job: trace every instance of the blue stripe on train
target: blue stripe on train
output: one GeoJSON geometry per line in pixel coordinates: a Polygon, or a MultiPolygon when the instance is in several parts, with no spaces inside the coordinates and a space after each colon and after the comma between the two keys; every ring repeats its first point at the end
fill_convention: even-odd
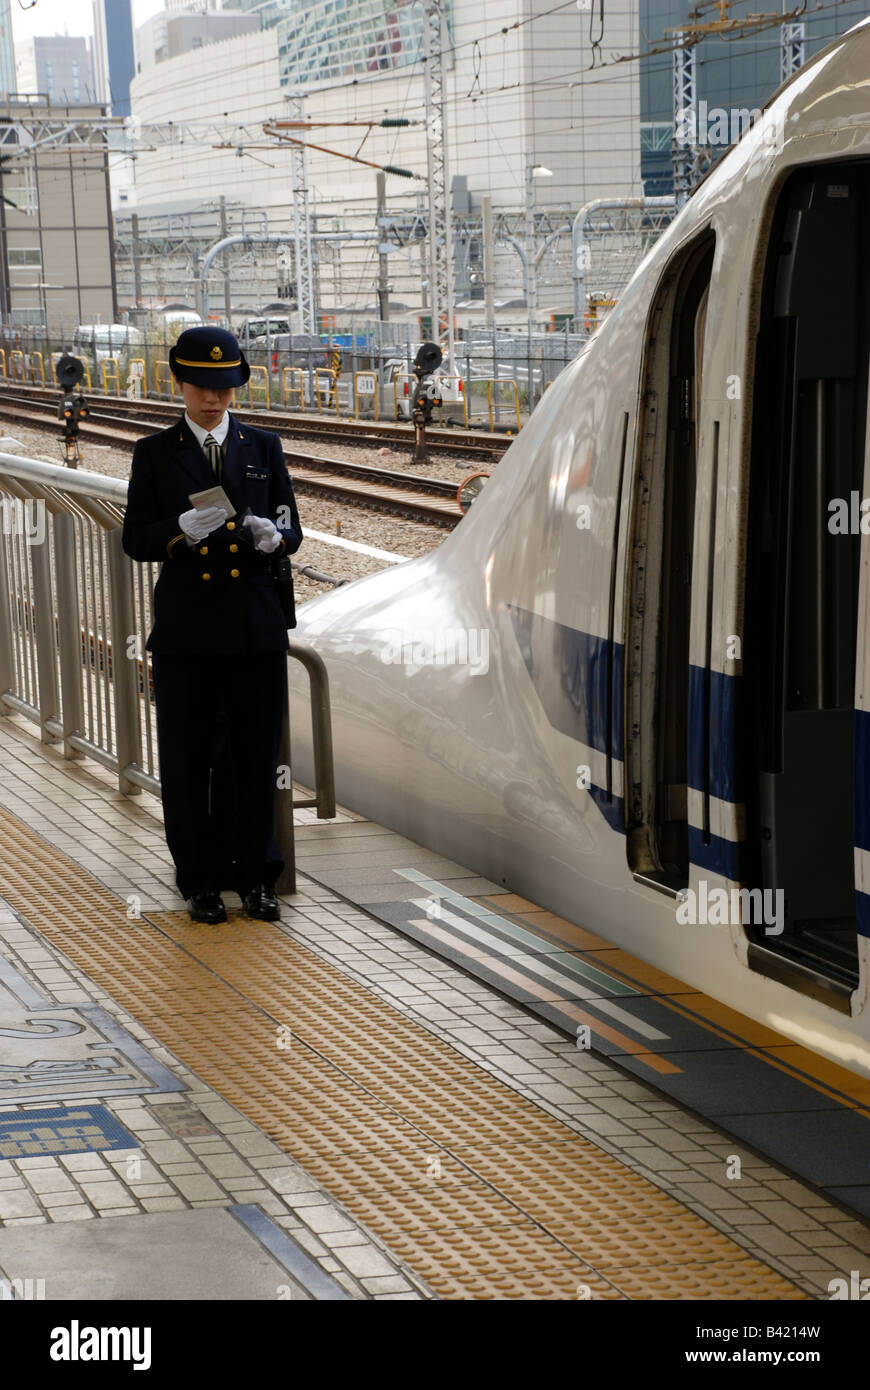
{"type": "Polygon", "coordinates": [[[613,794],[609,797],[606,790],[593,784],[589,786],[590,795],[609,826],[614,830],[625,835],[624,797],[613,794]]]}
{"type": "Polygon", "coordinates": [[[689,859],[692,864],[735,881],[745,881],[744,863],[747,851],[747,844],[743,841],[733,841],[711,834],[707,841],[701,828],[689,825],[689,859]]]}
{"type": "MultiPolygon", "coordinates": [[[[562,733],[601,752],[607,752],[607,701],[608,639],[574,629],[514,605],[508,607],[522,657],[551,726],[562,733]]],[[[730,804],[745,801],[743,778],[735,766],[737,678],[691,665],[689,672],[689,711],[688,786],[702,792],[708,774],[710,796],[730,804]],[[709,679],[709,732],[705,723],[709,679]],[[709,769],[705,764],[705,747],[709,740],[709,769]]],[[[734,842],[712,834],[706,838],[699,827],[688,827],[691,863],[737,882],[744,880],[745,841],[734,842]]],[[[612,757],[622,762],[624,756],[623,721],[624,646],[613,643],[611,709],[612,757]]],[[[870,777],[855,775],[855,843],[858,848],[870,850],[870,777]]],[[[625,834],[624,797],[610,796],[602,787],[592,786],[589,792],[611,828],[625,834]]],[[[864,771],[870,766],[870,711],[855,710],[855,769],[864,771]]],[[[870,936],[870,896],[857,893],[859,933],[870,936]]]]}
{"type": "Polygon", "coordinates": [[[624,649],[622,644],[614,643],[612,648],[611,715],[611,743],[607,735],[607,688],[609,643],[607,639],[582,632],[513,605],[508,606],[518,644],[525,664],[550,724],[560,732],[601,752],[610,750],[613,758],[622,761],[624,755],[623,724],[623,683],[624,649]]]}
{"type": "MultiPolygon", "coordinates": [[[[711,796],[729,803],[741,802],[746,798],[741,775],[735,771],[736,710],[738,683],[735,677],[713,671],[709,675],[710,704],[709,717],[709,787],[711,796]]],[[[695,790],[703,790],[705,786],[705,747],[708,743],[705,716],[708,685],[708,672],[692,664],[689,669],[689,718],[688,785],[695,790]]]]}
{"type": "MultiPolygon", "coordinates": [[[[560,732],[601,752],[608,752],[607,709],[608,639],[577,630],[511,604],[509,610],[521,654],[550,724],[560,732]]],[[[714,671],[710,677],[710,752],[709,783],[711,795],[729,803],[745,799],[734,773],[736,701],[736,678],[714,671]]],[[[693,664],[689,672],[689,720],[688,785],[696,790],[703,789],[705,779],[705,713],[707,694],[707,672],[693,664]]],[[[614,759],[624,760],[624,724],[623,693],[624,645],[614,642],[612,659],[611,752],[614,759]]]]}

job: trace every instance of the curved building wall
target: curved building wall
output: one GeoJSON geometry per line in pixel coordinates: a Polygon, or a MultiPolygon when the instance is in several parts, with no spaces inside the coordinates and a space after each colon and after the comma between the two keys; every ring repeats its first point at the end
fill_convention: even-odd
{"type": "MultiPolygon", "coordinates": [[[[498,32],[505,12],[498,0],[474,5],[457,1],[453,7],[453,50],[447,79],[449,172],[466,178],[472,212],[480,212],[480,197],[491,194],[495,210],[514,214],[515,234],[521,239],[527,160],[546,166],[554,176],[534,180],[535,208],[550,215],[554,230],[589,198],[639,195],[639,86],[636,72],[626,68],[590,72],[589,14],[572,8],[511,31],[478,50],[473,42],[482,33],[498,32]]],[[[176,57],[137,77],[132,85],[133,116],[145,121],[209,120],[249,125],[286,114],[279,39],[287,24],[176,57]]],[[[362,142],[365,130],[330,126],[304,133],[307,142],[414,172],[416,178],[387,177],[387,213],[408,218],[427,210],[425,97],[422,63],[416,62],[367,78],[353,75],[304,84],[305,116],[311,120],[346,122],[404,116],[416,123],[405,129],[373,129],[362,142]]],[[[139,215],[174,198],[213,200],[221,194],[268,211],[272,231],[293,228],[290,151],[259,148],[244,155],[189,144],[140,154],[135,165],[139,215]]],[[[312,150],[308,154],[309,196],[319,230],[372,230],[375,211],[375,169],[312,150]]],[[[321,304],[373,303],[378,259],[375,245],[346,244],[342,251],[319,247],[321,304]]],[[[422,247],[415,245],[390,255],[391,298],[419,303],[422,247]]],[[[499,296],[522,292],[520,258],[505,246],[499,250],[499,296]]],[[[636,40],[636,15],[620,14],[608,24],[608,45],[624,53],[636,40]]],[[[562,237],[563,277],[570,286],[570,239],[562,237]]]]}

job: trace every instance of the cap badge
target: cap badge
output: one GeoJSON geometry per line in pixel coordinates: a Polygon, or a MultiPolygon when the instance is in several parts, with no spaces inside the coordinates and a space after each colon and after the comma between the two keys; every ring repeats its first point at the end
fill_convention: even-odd
{"type": "Polygon", "coordinates": [[[216,361],[222,358],[223,354],[219,346],[216,345],[211,349],[210,356],[216,361]]]}

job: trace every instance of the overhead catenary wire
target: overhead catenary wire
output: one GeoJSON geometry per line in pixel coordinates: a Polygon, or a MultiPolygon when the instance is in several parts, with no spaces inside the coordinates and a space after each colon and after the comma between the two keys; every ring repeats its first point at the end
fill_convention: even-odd
{"type": "MultiPolygon", "coordinates": [[[[412,171],[389,165],[384,165],[353,155],[332,149],[310,142],[304,142],[288,135],[276,134],[275,138],[280,142],[293,145],[306,150],[312,150],[372,168],[382,172],[409,179],[423,179],[422,175],[416,174],[412,171]]],[[[274,133],[266,126],[266,134],[274,133]]],[[[271,146],[265,148],[275,148],[271,146]]]]}

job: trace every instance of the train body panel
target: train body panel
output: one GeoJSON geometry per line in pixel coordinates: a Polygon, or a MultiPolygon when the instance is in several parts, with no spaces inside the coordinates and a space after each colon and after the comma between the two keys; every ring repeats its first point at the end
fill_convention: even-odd
{"type": "MultiPolygon", "coordinates": [[[[833,548],[803,517],[809,478],[823,507],[833,486],[864,481],[869,283],[860,255],[870,221],[870,24],[864,23],[825,50],[778,94],[759,122],[719,164],[651,251],[593,341],[561,372],[463,522],[436,551],[305,604],[297,635],[321,652],[330,674],[338,796],[343,803],[563,915],[855,1070],[870,1075],[870,1011],[865,1006],[870,965],[870,816],[864,816],[870,747],[862,729],[870,664],[870,536],[833,548]],[[746,924],[745,911],[693,924],[686,916],[717,889],[772,888],[783,881],[784,916],[746,924]],[[820,810],[804,803],[799,767],[804,747],[818,776],[820,810]],[[843,906],[845,858],[855,862],[858,909],[855,927],[843,906]],[[848,758],[855,785],[854,830],[836,790],[848,758]],[[815,899],[806,866],[816,844],[822,895],[837,906],[799,908],[815,899]]],[[[293,683],[296,775],[311,776],[304,701],[293,683]]]]}

